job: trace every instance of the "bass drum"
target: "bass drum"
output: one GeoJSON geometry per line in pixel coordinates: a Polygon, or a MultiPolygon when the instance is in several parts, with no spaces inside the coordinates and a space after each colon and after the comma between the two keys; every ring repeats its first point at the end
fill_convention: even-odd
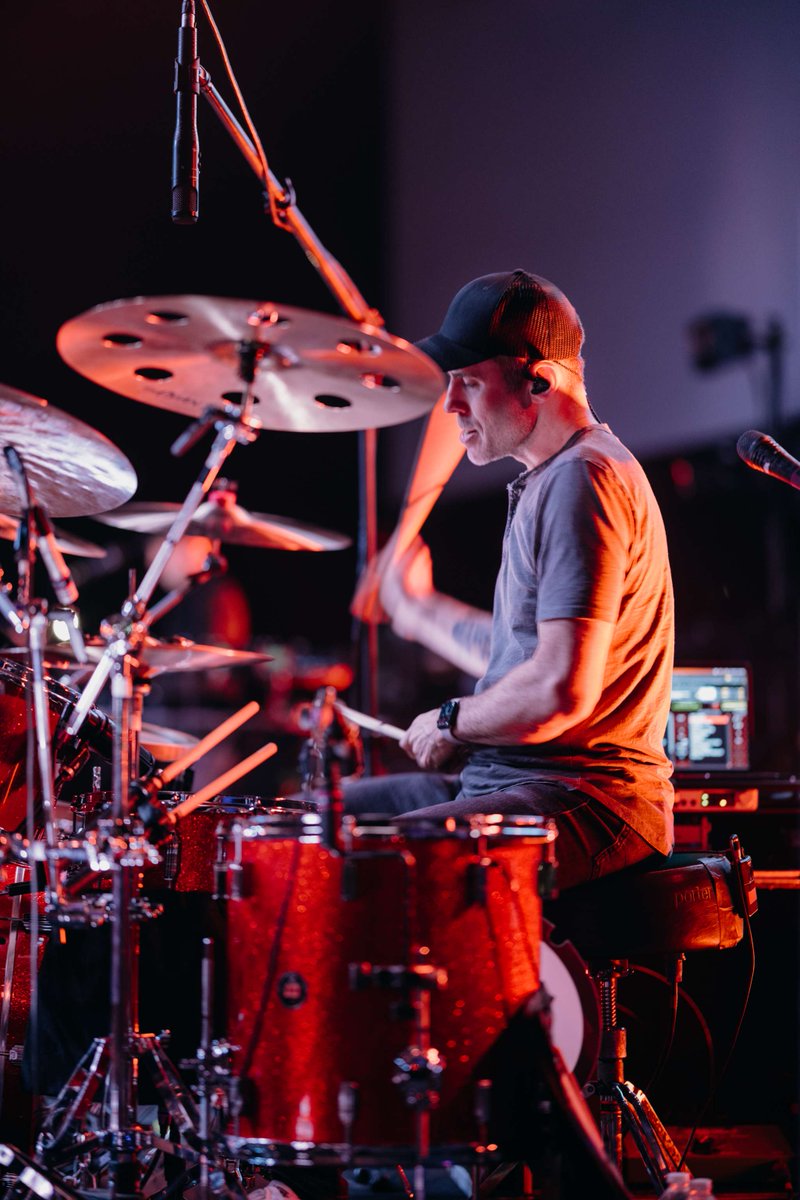
{"type": "Polygon", "coordinates": [[[485,1142],[492,1100],[486,1062],[511,1020],[538,989],[541,904],[538,890],[539,868],[556,832],[539,817],[475,817],[463,822],[404,819],[400,824],[345,821],[350,831],[345,854],[332,853],[322,842],[319,818],[260,817],[232,828],[229,861],[228,943],[229,1037],[240,1049],[233,1065],[242,1082],[242,1111],[234,1132],[235,1152],[285,1161],[380,1161],[408,1151],[444,1160],[459,1147],[464,1153],[485,1142]],[[427,1129],[425,1100],[432,1101],[427,1129]]]}
{"type": "Polygon", "coordinates": [[[601,1019],[598,995],[585,963],[571,941],[557,942],[553,937],[554,926],[545,919],[542,928],[540,971],[542,985],[553,999],[551,1014],[551,1039],[560,1051],[568,1068],[574,1075],[581,1087],[594,1077],[601,1041],[601,1019]]]}

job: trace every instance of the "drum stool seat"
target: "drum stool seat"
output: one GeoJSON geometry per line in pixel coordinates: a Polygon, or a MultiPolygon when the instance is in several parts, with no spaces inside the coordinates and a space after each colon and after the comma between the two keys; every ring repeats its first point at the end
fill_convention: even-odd
{"type": "Polygon", "coordinates": [[[757,907],[750,859],[743,856],[737,838],[733,837],[730,850],[723,853],[679,854],[666,858],[653,858],[604,878],[569,889],[545,909],[555,926],[553,937],[556,941],[571,940],[587,962],[600,996],[602,1031],[596,1080],[587,1089],[599,1095],[601,1106],[601,1131],[608,1156],[621,1168],[623,1127],[631,1133],[657,1195],[663,1190],[667,1173],[678,1169],[681,1157],[643,1091],[625,1079],[626,1031],[617,1021],[617,985],[620,978],[630,973],[627,960],[658,956],[672,960],[675,981],[681,981],[684,955],[690,951],[733,948],[742,940],[745,924],[757,907]]]}

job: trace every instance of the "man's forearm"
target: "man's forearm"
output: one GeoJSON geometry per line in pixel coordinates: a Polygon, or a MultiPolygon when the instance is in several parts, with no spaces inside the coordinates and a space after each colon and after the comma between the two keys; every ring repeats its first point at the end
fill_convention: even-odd
{"type": "Polygon", "coordinates": [[[435,592],[423,598],[410,597],[402,603],[393,616],[392,627],[398,635],[408,640],[414,640],[443,657],[454,665],[477,678],[484,674],[488,661],[491,632],[491,615],[444,594],[435,592]]]}
{"type": "Polygon", "coordinates": [[[602,690],[604,672],[613,625],[602,621],[574,619],[543,622],[539,629],[539,643],[531,658],[514,668],[485,691],[461,701],[455,733],[460,740],[489,745],[540,744],[559,738],[590,715],[602,690]]]}

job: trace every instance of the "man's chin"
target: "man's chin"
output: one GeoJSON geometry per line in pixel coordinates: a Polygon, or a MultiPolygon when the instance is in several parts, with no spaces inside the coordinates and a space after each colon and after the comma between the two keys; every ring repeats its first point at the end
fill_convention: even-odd
{"type": "Polygon", "coordinates": [[[472,465],[480,466],[487,465],[495,460],[495,456],[487,453],[485,449],[477,445],[475,446],[468,446],[466,450],[466,456],[472,465]]]}

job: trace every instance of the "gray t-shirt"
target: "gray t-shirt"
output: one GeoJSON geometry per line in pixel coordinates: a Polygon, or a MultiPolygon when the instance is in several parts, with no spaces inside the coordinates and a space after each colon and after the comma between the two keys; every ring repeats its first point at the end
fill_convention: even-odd
{"type": "Polygon", "coordinates": [[[640,464],[605,425],[596,425],[577,432],[557,454],[509,484],[509,509],[494,602],[489,664],[475,691],[480,692],[534,654],[538,621],[568,618],[595,618],[615,624],[601,694],[592,714],[554,741],[507,746],[475,746],[460,777],[464,794],[473,797],[533,780],[561,780],[599,799],[659,851],[668,853],[673,841],[671,767],[662,747],[669,705],[674,635],[673,597],[664,527],[660,511],[640,464]]]}

